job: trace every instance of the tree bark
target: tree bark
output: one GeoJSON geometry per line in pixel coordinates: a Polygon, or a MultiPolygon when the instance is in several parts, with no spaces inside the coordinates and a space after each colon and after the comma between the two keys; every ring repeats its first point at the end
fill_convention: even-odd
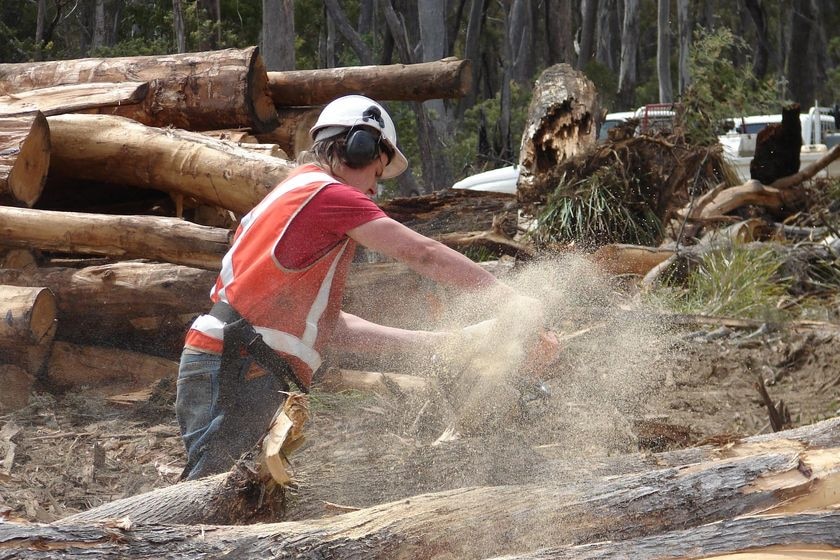
{"type": "Polygon", "coordinates": [[[595,116],[599,114],[596,87],[585,75],[566,64],[559,64],[545,70],[535,86],[519,154],[520,174],[517,193],[520,202],[535,200],[547,190],[543,182],[558,163],[581,152],[596,142],[595,116]]]}
{"type": "Polygon", "coordinates": [[[36,89],[9,95],[0,95],[0,117],[17,117],[29,115],[39,111],[46,116],[84,111],[90,109],[136,104],[144,101],[150,86],[147,82],[125,82],[123,83],[87,83],[63,85],[36,89]]]}
{"type": "Polygon", "coordinates": [[[193,197],[205,203],[243,214],[248,212],[272,189],[286,177],[293,165],[277,158],[247,151],[232,143],[213,139],[201,134],[178,130],[148,127],[124,118],[102,115],[61,115],[48,118],[53,137],[51,173],[57,176],[162,190],[170,193],[193,197]]]}
{"type": "Polygon", "coordinates": [[[468,487],[412,497],[326,519],[238,527],[184,526],[207,523],[221,511],[223,518],[249,517],[241,492],[220,493],[225,475],[181,484],[108,504],[48,526],[0,523],[0,544],[23,558],[70,558],[110,553],[122,555],[204,553],[258,556],[272,558],[327,555],[332,558],[404,558],[431,557],[483,558],[532,550],[536,542],[545,548],[632,539],[669,531],[697,529],[711,523],[756,513],[793,515],[832,507],[840,478],[837,419],[811,426],[804,437],[800,429],[752,439],[748,445],[721,449],[705,448],[709,459],[686,466],[656,466],[646,471],[594,477],[590,474],[570,482],[468,487]],[[133,525],[127,532],[112,523],[100,529],[90,526],[95,521],[128,516],[133,525]],[[167,538],[161,541],[161,527],[151,523],[174,524],[166,529],[167,538]]]}
{"type": "Polygon", "coordinates": [[[143,258],[218,271],[221,265],[221,259],[228,249],[231,232],[225,229],[201,226],[173,218],[145,216],[119,216],[0,207],[0,244],[12,247],[22,247],[69,253],[101,255],[124,259],[143,258]]]}
{"type": "Polygon", "coordinates": [[[803,107],[810,107],[814,98],[816,67],[814,52],[811,44],[814,28],[814,20],[813,5],[811,0],[793,0],[792,4],[789,51],[787,57],[786,76],[792,99],[803,107]]]}
{"type": "Polygon", "coordinates": [[[596,21],[596,60],[614,73],[619,69],[616,63],[616,39],[619,35],[617,19],[618,12],[615,0],[598,0],[598,5],[596,21]]]}
{"type": "Polygon", "coordinates": [[[215,281],[217,272],[166,263],[134,261],[76,268],[61,267],[14,269],[0,269],[0,284],[24,287],[29,286],[42,286],[50,289],[55,294],[59,325],[74,328],[103,331],[114,330],[125,330],[126,324],[137,318],[194,314],[206,311],[210,307],[209,290],[215,281]]]}
{"type": "Polygon", "coordinates": [[[51,137],[48,123],[43,113],[37,112],[28,116],[0,118],[0,196],[10,197],[19,202],[31,207],[41,196],[46,181],[51,155],[51,137]]]}
{"type": "Polygon", "coordinates": [[[504,560],[620,560],[630,558],[637,560],[654,560],[668,558],[719,560],[743,560],[767,558],[807,558],[813,560],[833,560],[836,556],[836,548],[840,547],[840,536],[837,531],[840,513],[832,511],[787,515],[760,515],[743,517],[685,530],[679,530],[621,541],[545,548],[531,553],[506,556],[504,560]]]}
{"type": "Polygon", "coordinates": [[[262,131],[270,130],[277,125],[276,111],[269,95],[265,69],[257,47],[233,49],[203,53],[99,59],[85,59],[31,63],[0,64],[0,94],[12,94],[38,88],[67,84],[97,82],[150,81],[150,89],[144,103],[94,111],[128,117],[148,125],[198,130],[205,130],[246,126],[262,131]]]}

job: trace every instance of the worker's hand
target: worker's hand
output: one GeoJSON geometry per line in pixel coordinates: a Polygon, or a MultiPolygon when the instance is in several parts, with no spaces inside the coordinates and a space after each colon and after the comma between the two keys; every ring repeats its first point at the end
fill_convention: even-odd
{"type": "Polygon", "coordinates": [[[535,377],[540,378],[546,377],[548,368],[557,360],[562,350],[560,341],[555,333],[547,330],[541,330],[536,339],[531,345],[526,356],[526,366],[529,373],[535,377]]]}

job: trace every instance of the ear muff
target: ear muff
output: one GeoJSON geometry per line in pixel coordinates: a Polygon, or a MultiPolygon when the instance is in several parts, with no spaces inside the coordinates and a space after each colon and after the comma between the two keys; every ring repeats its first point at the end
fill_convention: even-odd
{"type": "Polygon", "coordinates": [[[380,140],[380,135],[365,128],[354,128],[349,131],[345,143],[345,160],[348,166],[352,168],[360,168],[366,166],[379,157],[380,150],[379,146],[380,140]]]}
{"type": "Polygon", "coordinates": [[[345,161],[352,168],[360,168],[366,166],[380,156],[381,131],[385,129],[385,123],[379,108],[375,106],[371,106],[362,113],[362,121],[366,123],[374,120],[379,127],[379,131],[374,132],[370,128],[354,126],[348,131],[345,142],[345,161]]]}

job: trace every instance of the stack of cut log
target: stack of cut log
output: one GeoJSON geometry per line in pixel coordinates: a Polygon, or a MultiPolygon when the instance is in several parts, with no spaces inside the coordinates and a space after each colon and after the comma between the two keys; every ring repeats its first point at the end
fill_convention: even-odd
{"type": "Polygon", "coordinates": [[[6,388],[0,395],[0,410],[24,405],[37,378],[55,388],[86,386],[113,394],[176,372],[176,358],[189,321],[209,306],[208,293],[239,217],[261,200],[292,168],[291,158],[310,145],[308,131],[324,103],[345,93],[364,93],[380,99],[413,100],[461,96],[470,88],[470,63],[452,58],[423,64],[266,73],[257,47],[188,54],[10,64],[0,64],[0,298],[0,380],[6,388]]]}

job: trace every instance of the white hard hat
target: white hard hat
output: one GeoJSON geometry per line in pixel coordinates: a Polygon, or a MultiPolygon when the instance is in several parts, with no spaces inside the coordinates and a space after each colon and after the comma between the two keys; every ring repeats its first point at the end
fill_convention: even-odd
{"type": "Polygon", "coordinates": [[[316,123],[310,130],[313,140],[319,140],[337,135],[346,132],[348,128],[356,126],[366,126],[379,131],[382,138],[394,152],[394,156],[384,170],[382,178],[387,179],[396,177],[407,169],[408,163],[406,158],[397,146],[397,139],[395,127],[392,119],[381,105],[369,98],[359,95],[349,95],[337,99],[329,103],[321,112],[316,123]]]}

